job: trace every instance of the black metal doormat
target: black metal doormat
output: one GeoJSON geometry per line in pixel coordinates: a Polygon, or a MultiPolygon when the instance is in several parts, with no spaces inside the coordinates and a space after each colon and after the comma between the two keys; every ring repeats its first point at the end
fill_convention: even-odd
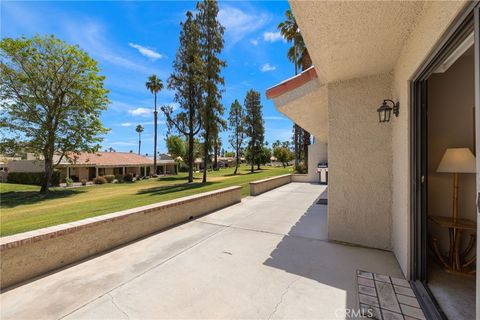
{"type": "Polygon", "coordinates": [[[387,320],[424,320],[425,317],[411,288],[410,284],[407,280],[369,272],[360,270],[357,270],[357,285],[360,308],[364,317],[371,319],[387,320]]]}

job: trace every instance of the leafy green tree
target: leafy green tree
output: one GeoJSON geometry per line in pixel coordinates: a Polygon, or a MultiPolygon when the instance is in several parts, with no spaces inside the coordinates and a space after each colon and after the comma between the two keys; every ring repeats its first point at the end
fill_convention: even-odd
{"type": "Polygon", "coordinates": [[[186,151],[185,141],[179,136],[177,135],[171,135],[166,138],[166,143],[167,149],[169,153],[173,158],[177,158],[179,157],[183,159],[185,157],[186,151]]]}
{"type": "Polygon", "coordinates": [[[186,150],[185,142],[182,139],[182,138],[176,135],[170,135],[165,139],[168,152],[176,162],[177,164],[177,173],[179,168],[178,168],[183,159],[185,158],[186,150]]]}
{"type": "MultiPolygon", "coordinates": [[[[226,151],[224,154],[225,157],[236,157],[236,152],[232,151],[226,151]]],[[[236,174],[236,171],[233,173],[236,174]]]]}
{"type": "Polygon", "coordinates": [[[262,146],[261,151],[258,156],[257,159],[257,165],[261,164],[262,165],[266,165],[266,164],[271,162],[272,152],[272,150],[266,146],[262,146]]]}
{"type": "Polygon", "coordinates": [[[140,156],[141,152],[141,134],[144,130],[144,127],[140,124],[139,123],[136,127],[136,132],[138,133],[139,137],[138,153],[140,156]]]}
{"type": "Polygon", "coordinates": [[[157,95],[163,88],[163,83],[161,79],[157,78],[156,74],[151,76],[149,76],[148,80],[145,85],[146,85],[147,89],[153,94],[154,94],[154,153],[154,165],[153,163],[154,168],[154,172],[156,175],[157,171],[157,124],[158,120],[157,103],[157,95]]]}
{"type": "Polygon", "coordinates": [[[258,166],[258,170],[260,167],[260,165],[264,165],[270,162],[271,160],[272,153],[271,149],[265,146],[262,146],[259,151],[258,151],[254,153],[251,152],[251,149],[247,149],[245,153],[245,157],[248,162],[253,163],[258,166]]]}
{"type": "Polygon", "coordinates": [[[245,112],[242,106],[236,98],[230,107],[229,118],[229,125],[231,133],[229,137],[229,141],[231,145],[235,150],[236,166],[234,172],[235,176],[237,173],[240,161],[240,153],[244,142],[245,134],[244,121],[245,123],[245,112]]]}
{"type": "Polygon", "coordinates": [[[293,153],[286,147],[281,144],[273,148],[273,156],[278,159],[276,160],[281,162],[284,168],[285,168],[287,163],[293,159],[294,157],[293,153]]]}
{"type": "MultiPolygon", "coordinates": [[[[247,92],[244,103],[246,112],[245,121],[246,136],[249,138],[248,147],[248,151],[251,156],[251,172],[254,172],[254,165],[256,161],[257,156],[261,153],[264,140],[264,131],[265,133],[261,102],[260,97],[260,93],[252,89],[247,92]]],[[[259,163],[257,163],[258,169],[260,169],[259,163]]]]}
{"type": "Polygon", "coordinates": [[[196,21],[199,27],[201,56],[205,66],[204,82],[205,99],[202,111],[202,115],[204,155],[203,182],[207,182],[207,166],[212,148],[214,153],[214,167],[217,167],[217,161],[219,134],[220,131],[225,128],[225,123],[222,119],[224,109],[221,103],[222,91],[220,87],[224,85],[224,79],[221,75],[222,68],[226,66],[226,62],[218,58],[224,46],[224,28],[220,23],[218,19],[218,3],[214,0],[207,0],[205,1],[197,2],[197,10],[196,21]]]}
{"type": "Polygon", "coordinates": [[[202,127],[201,111],[203,106],[203,99],[205,66],[200,53],[200,31],[192,13],[188,10],[185,22],[181,23],[180,43],[173,66],[174,71],[168,80],[168,88],[175,90],[175,96],[174,100],[179,104],[181,110],[174,115],[172,106],[162,106],[161,109],[166,116],[169,128],[174,127],[187,138],[188,150],[186,154],[188,161],[189,172],[188,179],[189,183],[193,182],[194,152],[194,145],[195,137],[200,131],[202,127]]]}
{"type": "Polygon", "coordinates": [[[102,140],[101,135],[107,133],[100,120],[101,112],[106,109],[109,102],[107,97],[108,91],[104,87],[104,80],[96,61],[89,57],[87,53],[77,46],[70,45],[52,36],[35,36],[29,39],[24,37],[15,39],[5,38],[0,41],[0,103],[1,107],[0,126],[8,140],[15,139],[25,150],[44,156],[45,172],[40,192],[47,193],[51,182],[54,167],[67,155],[77,154],[82,151],[97,151],[102,140]],[[59,156],[58,161],[54,161],[54,156],[59,156]]]}

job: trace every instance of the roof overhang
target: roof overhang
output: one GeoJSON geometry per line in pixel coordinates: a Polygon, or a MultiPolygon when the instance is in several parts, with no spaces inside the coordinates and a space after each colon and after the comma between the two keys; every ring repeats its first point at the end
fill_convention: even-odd
{"type": "Polygon", "coordinates": [[[320,84],[315,68],[313,66],[300,74],[284,81],[268,89],[266,93],[267,98],[272,99],[278,111],[284,114],[295,123],[315,136],[316,141],[327,142],[328,138],[328,96],[327,87],[320,84]]]}
{"type": "Polygon", "coordinates": [[[423,14],[425,7],[429,5],[427,1],[295,1],[289,0],[290,4],[313,62],[317,69],[319,79],[322,84],[387,73],[393,70],[406,41],[423,14]]]}
{"type": "Polygon", "coordinates": [[[280,83],[266,90],[266,97],[269,99],[273,99],[284,94],[285,93],[293,90],[302,86],[312,80],[316,79],[318,77],[314,66],[310,67],[301,73],[295,76],[283,81],[280,83]]]}

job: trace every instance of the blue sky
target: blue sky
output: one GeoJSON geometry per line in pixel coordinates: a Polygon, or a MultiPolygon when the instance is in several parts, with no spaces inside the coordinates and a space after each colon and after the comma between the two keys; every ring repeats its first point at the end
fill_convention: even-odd
{"type": "MultiPolygon", "coordinates": [[[[134,127],[140,123],[146,128],[142,136],[142,153],[153,154],[153,97],[145,87],[146,78],[151,74],[159,76],[165,83],[172,70],[172,65],[178,45],[180,23],[188,10],[194,10],[196,2],[184,1],[133,2],[107,1],[63,2],[59,1],[45,2],[15,2],[1,1],[1,37],[30,36],[36,34],[52,34],[71,44],[77,44],[98,61],[101,71],[106,77],[105,86],[110,90],[109,97],[111,104],[101,117],[104,125],[112,130],[104,138],[103,148],[113,147],[117,151],[137,150],[137,135],[134,127]]],[[[289,8],[287,1],[273,1],[253,2],[230,1],[219,3],[220,8],[219,19],[225,27],[225,48],[221,57],[227,61],[227,66],[223,71],[225,82],[223,101],[227,116],[230,105],[236,98],[243,104],[246,91],[253,88],[261,93],[266,131],[266,140],[272,143],[275,139],[286,140],[291,138],[291,121],[278,112],[271,101],[266,99],[265,92],[267,88],[293,75],[294,67],[286,58],[288,46],[281,38],[276,27],[283,19],[285,10],[289,8]]],[[[160,113],[158,150],[166,153],[164,138],[166,133],[164,117],[160,113]]],[[[165,89],[158,95],[158,105],[174,104],[172,91],[165,89]]],[[[228,132],[223,132],[222,137],[224,149],[231,149],[228,143],[228,132]]]]}

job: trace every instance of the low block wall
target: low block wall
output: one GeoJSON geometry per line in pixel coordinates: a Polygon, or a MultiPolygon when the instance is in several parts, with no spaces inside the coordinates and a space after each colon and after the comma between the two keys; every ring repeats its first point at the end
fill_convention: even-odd
{"type": "Polygon", "coordinates": [[[0,287],[5,288],[91,256],[156,232],[198,216],[223,208],[241,201],[241,186],[234,186],[228,188],[140,207],[60,225],[0,238],[0,253],[1,257],[0,266],[1,278],[0,287]]]}
{"type": "Polygon", "coordinates": [[[311,179],[310,178],[308,174],[292,174],[292,182],[313,182],[309,180],[311,179]]]}
{"type": "Polygon", "coordinates": [[[290,174],[285,174],[287,175],[283,175],[265,179],[252,182],[250,182],[250,194],[251,196],[255,196],[276,188],[289,183],[292,182],[292,175],[290,174]]]}

